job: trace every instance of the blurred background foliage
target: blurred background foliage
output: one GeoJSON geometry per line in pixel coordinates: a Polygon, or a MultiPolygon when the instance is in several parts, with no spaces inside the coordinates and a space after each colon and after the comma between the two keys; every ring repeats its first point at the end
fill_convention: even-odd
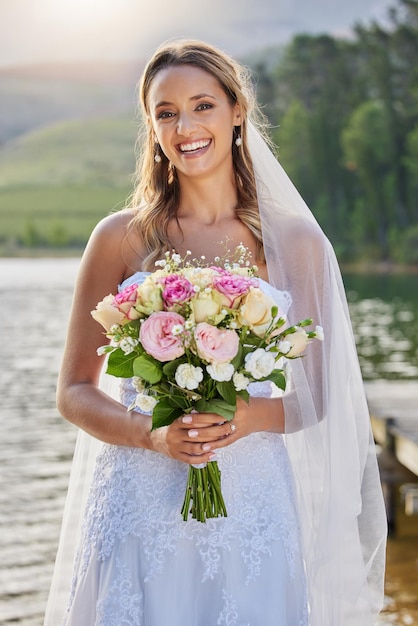
{"type": "MultiPolygon", "coordinates": [[[[384,24],[357,25],[351,39],[338,39],[328,35],[298,35],[285,47],[270,48],[241,60],[252,69],[259,100],[269,121],[280,160],[334,245],[340,260],[346,263],[364,261],[377,263],[418,264],[418,0],[397,0],[384,24]]],[[[93,226],[101,217],[123,205],[131,190],[135,162],[134,149],[138,127],[135,108],[135,86],[144,63],[127,63],[38,66],[0,70],[0,254],[7,255],[39,250],[78,249],[84,245],[93,226]]]]}

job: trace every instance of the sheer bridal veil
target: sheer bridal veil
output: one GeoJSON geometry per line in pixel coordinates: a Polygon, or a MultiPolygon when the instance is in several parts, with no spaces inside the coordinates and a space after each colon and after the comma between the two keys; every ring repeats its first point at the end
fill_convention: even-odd
{"type": "MultiPolygon", "coordinates": [[[[382,602],[385,554],[386,518],[367,406],[340,271],[332,248],[310,211],[255,127],[249,123],[248,140],[255,173],[269,279],[276,288],[290,292],[293,303],[288,315],[291,323],[309,317],[324,328],[325,342],[313,342],[304,358],[292,362],[291,387],[284,397],[286,421],[286,443],[294,472],[306,570],[311,626],[371,626],[382,602]]],[[[80,433],[76,448],[54,577],[44,626],[59,626],[63,620],[68,599],[75,548],[78,541],[82,514],[99,444],[85,433],[80,433]]],[[[103,376],[103,383],[109,386],[109,377],[103,376]]]]}

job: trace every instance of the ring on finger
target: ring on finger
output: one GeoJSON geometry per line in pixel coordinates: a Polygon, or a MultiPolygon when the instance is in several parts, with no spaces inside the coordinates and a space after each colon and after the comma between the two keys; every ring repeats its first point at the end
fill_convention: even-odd
{"type": "Polygon", "coordinates": [[[230,423],[230,434],[232,434],[236,431],[237,427],[236,425],[231,422],[230,423]]]}

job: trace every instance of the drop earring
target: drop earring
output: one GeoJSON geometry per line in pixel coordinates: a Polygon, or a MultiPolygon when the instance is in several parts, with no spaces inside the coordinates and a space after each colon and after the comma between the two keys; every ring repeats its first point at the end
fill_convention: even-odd
{"type": "Polygon", "coordinates": [[[235,141],[235,145],[238,147],[240,147],[242,145],[241,128],[240,126],[237,126],[233,128],[236,135],[235,141]]]}
{"type": "Polygon", "coordinates": [[[154,140],[155,142],[155,150],[154,159],[155,163],[160,163],[162,159],[160,153],[160,147],[157,139],[156,136],[154,140]]]}

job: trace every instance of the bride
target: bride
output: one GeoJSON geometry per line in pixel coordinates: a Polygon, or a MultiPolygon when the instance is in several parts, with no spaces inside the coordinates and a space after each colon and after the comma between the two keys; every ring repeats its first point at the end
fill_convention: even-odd
{"type": "Polygon", "coordinates": [[[371,626],[381,605],[386,523],[373,444],[343,287],[332,248],[256,128],[257,110],[246,71],[223,53],[202,41],[178,41],[160,47],[146,66],[139,90],[145,120],[137,188],[130,207],[103,219],[92,234],[81,262],[58,387],[58,407],[63,416],[80,428],[53,583],[45,619],[45,626],[364,626],[371,626]],[[281,398],[269,383],[253,383],[249,405],[240,401],[232,423],[222,421],[218,415],[193,413],[151,433],[151,416],[126,410],[136,393],[133,380],[124,380],[117,392],[110,389],[96,350],[103,342],[102,330],[89,313],[106,294],[142,281],[168,249],[212,264],[224,254],[225,240],[232,251],[242,242],[256,262],[262,286],[287,311],[291,322],[310,316],[324,327],[326,342],[310,347],[305,358],[292,362],[291,383],[281,398]],[[228,517],[199,522],[182,520],[180,512],[189,464],[204,463],[216,458],[221,469],[228,517]]]}

